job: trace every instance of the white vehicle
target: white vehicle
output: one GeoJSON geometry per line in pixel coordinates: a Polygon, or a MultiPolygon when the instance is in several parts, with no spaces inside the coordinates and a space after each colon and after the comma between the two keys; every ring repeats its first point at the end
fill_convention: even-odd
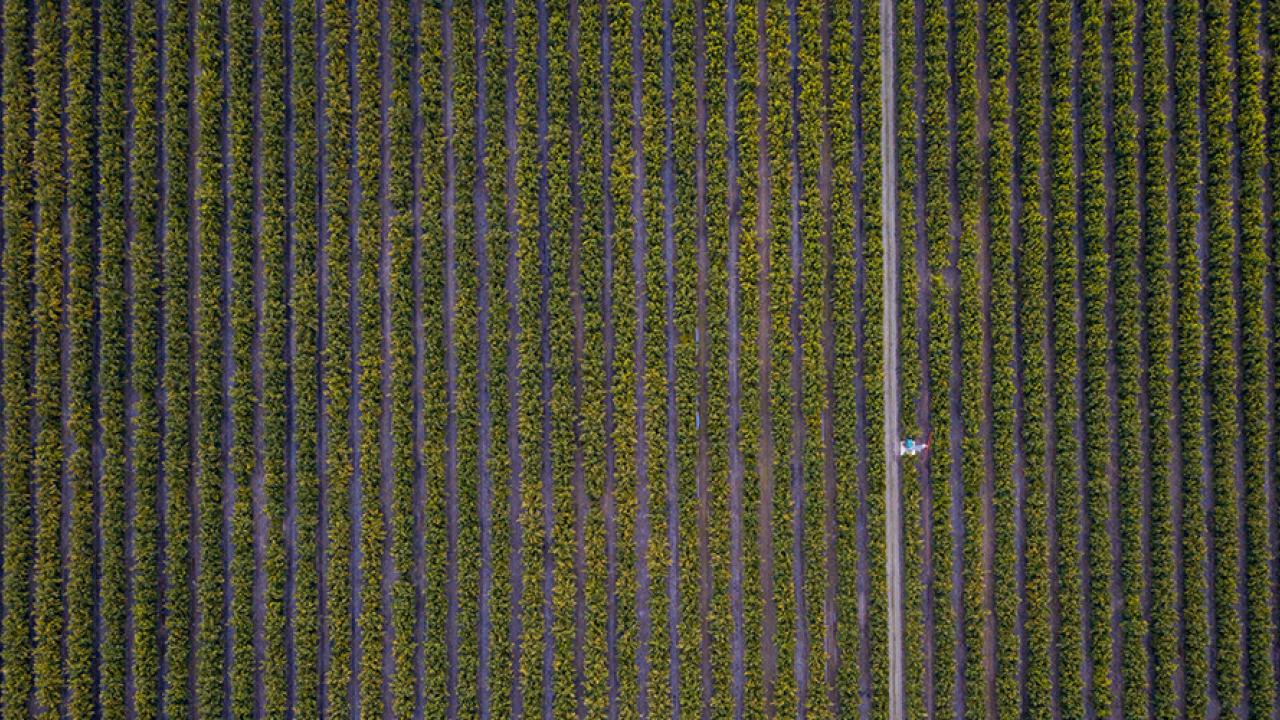
{"type": "Polygon", "coordinates": [[[929,446],[929,442],[919,443],[911,437],[899,442],[899,455],[904,457],[917,455],[925,451],[929,446]]]}

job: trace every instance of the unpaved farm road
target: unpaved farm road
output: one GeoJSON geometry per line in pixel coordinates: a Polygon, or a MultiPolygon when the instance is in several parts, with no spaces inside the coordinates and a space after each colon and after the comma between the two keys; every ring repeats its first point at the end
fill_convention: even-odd
{"type": "MultiPolygon", "coordinates": [[[[886,519],[886,574],[888,599],[889,720],[905,720],[905,694],[902,619],[902,552],[901,493],[897,452],[899,412],[898,401],[897,353],[898,323],[896,195],[897,181],[896,112],[884,112],[881,127],[882,177],[881,181],[883,265],[884,407],[885,495],[886,519]]],[[[896,45],[895,0],[881,0],[879,5],[880,27],[888,29],[881,33],[880,52],[882,108],[896,108],[896,45]]]]}

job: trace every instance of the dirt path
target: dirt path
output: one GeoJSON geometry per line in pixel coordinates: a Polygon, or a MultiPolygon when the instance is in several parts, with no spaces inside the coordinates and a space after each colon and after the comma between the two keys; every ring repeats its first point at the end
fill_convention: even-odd
{"type": "Polygon", "coordinates": [[[777,656],[777,604],[775,584],[773,527],[776,485],[774,474],[776,456],[772,393],[773,368],[772,285],[772,210],[773,182],[771,165],[768,26],[769,0],[756,0],[755,92],[756,128],[756,254],[759,261],[757,315],[758,414],[759,428],[757,435],[756,465],[759,487],[759,504],[757,510],[757,540],[760,559],[760,587],[763,617],[760,646],[764,691],[764,715],[771,718],[776,714],[777,656]]]}
{"type": "Polygon", "coordinates": [[[632,269],[634,279],[635,333],[633,349],[635,386],[634,399],[635,425],[636,518],[635,537],[637,597],[636,606],[638,629],[636,654],[637,676],[637,713],[642,720],[647,720],[649,712],[650,645],[652,634],[650,569],[648,555],[651,540],[650,509],[650,488],[647,429],[647,334],[648,316],[647,277],[648,233],[645,216],[644,197],[646,190],[646,159],[644,149],[643,85],[645,78],[643,43],[643,0],[631,0],[631,124],[632,180],[630,209],[633,218],[632,269]]]}
{"type": "MultiPolygon", "coordinates": [[[[915,420],[921,434],[927,438],[932,435],[932,376],[930,351],[932,288],[928,249],[927,218],[927,198],[928,184],[925,119],[926,114],[925,33],[925,0],[915,0],[913,31],[915,64],[913,68],[914,128],[917,185],[914,199],[915,213],[915,274],[920,278],[915,320],[921,377],[920,394],[915,407],[915,420]]],[[[918,479],[921,496],[920,510],[922,543],[920,572],[923,633],[923,699],[926,716],[936,717],[939,710],[935,678],[937,662],[936,604],[937,600],[933,529],[934,508],[932,462],[918,462],[918,479]]],[[[896,75],[896,62],[889,65],[885,46],[890,35],[881,33],[881,66],[893,68],[896,75]]],[[[882,96],[889,91],[896,93],[896,84],[882,72],[882,96]]],[[[882,177],[882,215],[890,223],[885,197],[887,178],[882,177]]],[[[892,472],[894,457],[895,448],[885,447],[887,472],[892,472]]],[[[890,377],[888,330],[893,328],[885,328],[886,378],[890,377]]],[[[880,25],[885,26],[884,19],[892,16],[893,8],[885,6],[882,0],[880,25]]],[[[889,122],[882,124],[882,157],[890,144],[885,141],[889,122]]],[[[895,532],[886,525],[886,537],[901,537],[901,531],[895,532]]],[[[886,400],[885,421],[887,427],[891,410],[886,400]]],[[[891,522],[888,513],[891,504],[886,496],[886,523],[891,522]]],[[[887,285],[882,293],[887,300],[889,296],[887,285]]],[[[895,257],[881,249],[886,258],[895,257]]],[[[896,206],[896,197],[887,200],[896,206]]],[[[882,229],[882,244],[886,235],[882,229]]]]}
{"type": "MultiPolygon", "coordinates": [[[[607,707],[609,718],[616,718],[618,712],[619,688],[617,653],[618,617],[617,576],[617,526],[615,493],[616,475],[614,375],[616,336],[613,315],[614,252],[615,212],[612,185],[612,172],[602,172],[601,196],[603,201],[603,262],[602,317],[604,341],[604,429],[605,483],[602,511],[605,529],[606,578],[606,633],[607,707]]],[[[612,71],[612,46],[607,4],[601,0],[601,75],[602,130],[601,168],[613,168],[612,122],[613,114],[611,79],[612,71]]]]}
{"type": "MultiPolygon", "coordinates": [[[[447,660],[447,718],[457,718],[459,705],[459,577],[458,554],[460,515],[458,492],[458,371],[456,314],[457,298],[457,238],[456,221],[457,157],[455,136],[453,0],[444,0],[442,11],[443,63],[442,72],[443,97],[442,102],[444,147],[444,190],[441,210],[444,247],[443,338],[446,382],[445,391],[447,407],[444,442],[447,551],[445,640],[447,660]]],[[[540,92],[540,106],[544,98],[540,92]]],[[[544,408],[544,431],[546,425],[544,408]]]]}
{"type": "Polygon", "coordinates": [[[725,122],[727,130],[728,239],[727,273],[728,277],[727,308],[728,340],[727,364],[728,380],[728,426],[727,431],[730,528],[730,578],[729,593],[732,617],[730,696],[733,702],[733,718],[740,720],[744,716],[745,664],[746,643],[743,595],[743,519],[744,511],[743,492],[744,466],[740,435],[742,409],[739,263],[741,234],[741,190],[739,184],[738,88],[741,77],[737,61],[737,35],[738,29],[736,0],[729,0],[726,21],[726,91],[725,122]]]}
{"type": "MultiPolygon", "coordinates": [[[[839,589],[838,526],[837,512],[838,492],[835,456],[836,452],[834,424],[836,375],[834,315],[833,182],[833,147],[831,122],[832,90],[830,61],[831,47],[831,11],[823,11],[820,24],[821,66],[821,139],[818,183],[822,222],[823,283],[822,295],[821,346],[823,369],[823,396],[821,413],[823,530],[822,570],[824,574],[822,648],[825,660],[822,681],[827,712],[839,718],[841,708],[838,681],[841,659],[838,637],[839,589]]],[[[857,447],[866,448],[865,415],[865,380],[860,366],[855,374],[854,385],[857,447]]],[[[863,160],[861,103],[854,103],[855,148],[854,165],[859,176],[855,181],[856,202],[863,203],[865,190],[861,182],[863,160]]],[[[860,6],[856,10],[853,30],[855,40],[854,61],[855,72],[853,97],[861,97],[862,88],[861,65],[862,42],[861,11],[860,6]]],[[[868,666],[859,665],[859,697],[869,695],[868,666]]],[[[866,496],[866,462],[861,460],[858,464],[858,492],[860,500],[866,496]]],[[[860,270],[855,286],[855,306],[862,308],[863,274],[860,270]]],[[[866,532],[865,503],[860,501],[857,527],[866,532]]],[[[863,357],[862,328],[859,324],[855,352],[858,358],[863,357]]],[[[859,649],[869,647],[866,634],[859,632],[859,649]]],[[[856,243],[861,244],[863,228],[855,228],[856,243]]],[[[857,618],[866,618],[865,605],[860,605],[857,618]]],[[[859,563],[865,558],[866,552],[858,552],[859,563]]],[[[862,535],[855,532],[861,549],[862,535]]],[[[861,258],[860,247],[856,253],[861,258]]]]}
{"type": "Polygon", "coordinates": [[[698,606],[699,628],[700,699],[699,716],[701,720],[710,720],[713,685],[712,676],[710,606],[714,589],[709,542],[710,509],[709,476],[709,436],[704,418],[709,417],[709,355],[707,306],[710,266],[708,246],[707,187],[707,140],[708,110],[706,79],[706,20],[703,5],[695,2],[694,56],[695,112],[696,117],[695,168],[696,261],[697,267],[696,304],[696,332],[697,404],[696,412],[697,458],[695,469],[695,482],[698,501],[697,532],[700,576],[698,606]]]}
{"type": "Polygon", "coordinates": [[[511,596],[508,621],[508,642],[511,647],[511,666],[513,679],[510,685],[512,717],[524,717],[523,683],[517,679],[525,672],[522,646],[524,590],[523,575],[523,539],[521,500],[521,490],[524,474],[524,461],[519,444],[521,381],[519,350],[521,327],[519,313],[519,217],[517,206],[516,168],[518,155],[516,112],[517,97],[516,80],[515,0],[505,0],[503,20],[503,45],[506,58],[504,105],[505,188],[504,221],[508,242],[504,289],[507,308],[506,327],[507,340],[505,353],[507,402],[507,442],[510,471],[507,484],[509,549],[508,574],[511,584],[511,596]]]}
{"type": "MultiPolygon", "coordinates": [[[[883,450],[885,454],[885,499],[886,567],[889,668],[889,720],[906,720],[906,694],[903,621],[904,602],[903,595],[902,520],[901,491],[897,448],[899,427],[898,350],[898,305],[897,114],[892,111],[882,113],[881,136],[881,231],[883,266],[883,317],[882,321],[884,364],[883,385],[884,401],[883,450]]],[[[880,104],[882,108],[897,108],[897,34],[896,3],[892,0],[881,0],[879,7],[881,87],[880,104]]],[[[923,35],[919,26],[921,14],[917,12],[917,43],[921,42],[923,35]]],[[[867,530],[864,517],[859,539],[861,548],[867,530]]],[[[932,713],[932,681],[928,680],[926,686],[932,713]]],[[[917,65],[917,87],[923,83],[922,67],[917,65]]],[[[865,468],[859,486],[865,488],[865,468]]],[[[865,362],[860,351],[859,366],[865,362]]],[[[859,605],[865,607],[865,598],[859,605]]]]}
{"type": "MultiPolygon", "coordinates": [[[[478,426],[477,430],[478,510],[480,529],[480,561],[477,606],[478,663],[476,681],[480,720],[489,720],[491,703],[490,676],[492,632],[491,599],[493,588],[492,547],[492,524],[493,494],[490,460],[492,450],[491,365],[490,328],[491,318],[489,245],[488,240],[489,222],[488,213],[489,201],[487,158],[488,146],[488,47],[486,41],[489,23],[485,1],[473,0],[474,23],[473,36],[477,103],[474,112],[474,133],[473,162],[475,169],[472,199],[475,215],[475,252],[477,259],[477,396],[478,426]]],[[[415,137],[414,149],[420,146],[415,137]]]]}
{"type": "Polygon", "coordinates": [[[806,484],[804,461],[807,434],[804,401],[804,337],[802,323],[804,288],[802,284],[802,256],[803,248],[800,225],[801,196],[800,124],[799,38],[797,0],[788,0],[790,117],[789,153],[791,166],[789,196],[791,293],[792,299],[789,319],[792,350],[790,360],[791,432],[790,490],[792,498],[792,547],[792,583],[796,606],[796,629],[794,671],[797,688],[796,708],[797,718],[807,718],[810,686],[810,633],[808,599],[805,586],[808,559],[805,554],[806,484]]]}
{"type": "Polygon", "coordinates": [[[676,348],[678,333],[675,324],[675,213],[677,201],[675,186],[674,127],[674,34],[672,0],[662,0],[662,86],[664,154],[661,175],[663,201],[664,329],[664,374],[666,417],[665,431],[666,453],[665,458],[667,546],[666,589],[668,645],[666,649],[672,720],[679,720],[681,716],[681,641],[679,630],[682,609],[680,591],[680,473],[677,450],[679,438],[679,409],[676,398],[676,348]]]}

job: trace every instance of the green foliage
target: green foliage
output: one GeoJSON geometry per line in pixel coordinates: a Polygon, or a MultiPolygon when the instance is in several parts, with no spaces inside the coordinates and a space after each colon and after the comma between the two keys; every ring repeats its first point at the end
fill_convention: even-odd
{"type": "Polygon", "coordinates": [[[38,497],[32,491],[36,468],[33,447],[34,433],[28,420],[35,403],[32,378],[37,334],[33,325],[36,296],[30,279],[36,266],[37,230],[35,168],[33,155],[32,116],[36,94],[27,67],[34,51],[32,30],[37,18],[27,4],[6,3],[3,13],[4,52],[3,57],[3,276],[3,385],[0,389],[3,430],[2,452],[4,500],[3,574],[0,581],[5,606],[0,637],[0,715],[6,718],[25,716],[34,690],[33,645],[30,624],[36,613],[36,588],[29,574],[15,569],[29,567],[37,556],[34,513],[38,497]]]}

